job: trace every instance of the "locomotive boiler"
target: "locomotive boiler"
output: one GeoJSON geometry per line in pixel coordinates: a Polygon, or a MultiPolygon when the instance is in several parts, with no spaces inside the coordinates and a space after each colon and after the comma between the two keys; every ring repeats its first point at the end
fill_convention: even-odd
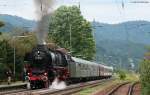
{"type": "Polygon", "coordinates": [[[73,57],[69,54],[68,54],[66,50],[62,48],[54,49],[48,48],[48,46],[46,45],[37,45],[30,53],[26,54],[25,61],[27,61],[28,62],[27,71],[29,79],[30,85],[32,89],[37,88],[44,88],[49,87],[49,86],[56,77],[61,81],[66,81],[64,82],[71,84],[69,83],[82,82],[92,80],[100,79],[105,78],[109,78],[112,76],[113,68],[109,66],[107,66],[93,62],[92,62],[78,58],[73,57]]]}

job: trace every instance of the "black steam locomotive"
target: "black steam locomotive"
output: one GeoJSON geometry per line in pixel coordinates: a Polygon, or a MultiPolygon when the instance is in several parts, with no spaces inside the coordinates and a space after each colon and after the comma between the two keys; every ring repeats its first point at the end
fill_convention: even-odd
{"type": "Polygon", "coordinates": [[[29,62],[28,63],[28,65],[26,67],[30,84],[30,85],[32,89],[37,88],[45,88],[49,87],[49,86],[56,77],[61,81],[65,81],[71,83],[71,82],[82,81],[94,80],[95,79],[108,78],[112,76],[112,74],[113,68],[111,67],[96,63],[73,57],[68,54],[65,49],[60,48],[58,49],[52,49],[47,47],[49,46],[45,45],[37,45],[32,51],[31,53],[26,54],[25,61],[29,62]]]}

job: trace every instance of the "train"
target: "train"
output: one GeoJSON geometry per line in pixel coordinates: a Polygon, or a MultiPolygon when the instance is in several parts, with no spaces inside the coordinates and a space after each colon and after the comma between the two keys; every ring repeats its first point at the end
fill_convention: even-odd
{"type": "Polygon", "coordinates": [[[51,85],[55,78],[58,78],[59,81],[64,81],[68,84],[80,82],[83,82],[93,80],[108,78],[112,77],[113,71],[113,67],[104,65],[78,58],[74,57],[63,48],[59,48],[55,49],[50,48],[46,45],[38,45],[34,47],[31,52],[27,53],[24,59],[25,60],[27,64],[25,68],[27,73],[30,86],[31,89],[43,88],[47,88],[51,85]]]}

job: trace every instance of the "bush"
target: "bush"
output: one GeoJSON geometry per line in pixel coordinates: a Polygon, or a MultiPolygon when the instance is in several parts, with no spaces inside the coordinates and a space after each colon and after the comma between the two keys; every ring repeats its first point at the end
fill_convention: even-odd
{"type": "Polygon", "coordinates": [[[142,85],[142,95],[149,95],[150,93],[150,83],[146,83],[145,85],[142,85]]]}
{"type": "Polygon", "coordinates": [[[122,81],[123,80],[126,78],[126,74],[125,71],[121,70],[118,71],[119,77],[122,81]]]}
{"type": "Polygon", "coordinates": [[[142,86],[142,95],[150,95],[150,60],[143,60],[140,65],[140,78],[142,86]]]}
{"type": "Polygon", "coordinates": [[[5,74],[7,69],[9,69],[2,63],[0,63],[0,68],[1,66],[0,71],[0,81],[5,81],[3,80],[7,81],[7,77],[6,74],[5,74]]]}

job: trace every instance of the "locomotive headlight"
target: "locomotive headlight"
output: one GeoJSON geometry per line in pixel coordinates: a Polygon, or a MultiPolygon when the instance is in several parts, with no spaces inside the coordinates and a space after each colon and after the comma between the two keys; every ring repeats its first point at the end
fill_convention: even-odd
{"type": "Polygon", "coordinates": [[[38,52],[37,52],[39,56],[40,54],[39,50],[38,52]]]}
{"type": "Polygon", "coordinates": [[[28,73],[28,76],[31,76],[31,73],[28,73]]]}
{"type": "Polygon", "coordinates": [[[44,75],[47,76],[47,73],[45,71],[44,75]]]}
{"type": "Polygon", "coordinates": [[[43,59],[45,54],[43,53],[45,52],[40,51],[36,51],[34,55],[34,58],[37,60],[42,60],[43,59]]]}

